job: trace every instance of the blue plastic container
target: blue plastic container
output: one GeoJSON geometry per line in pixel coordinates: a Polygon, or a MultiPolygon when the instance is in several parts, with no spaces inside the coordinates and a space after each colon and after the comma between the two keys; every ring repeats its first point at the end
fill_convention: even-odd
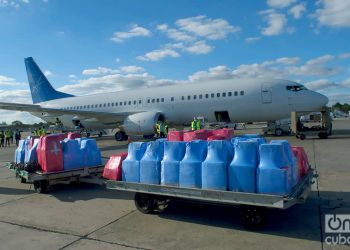
{"type": "Polygon", "coordinates": [[[256,193],[256,173],[257,167],[259,163],[258,150],[258,141],[249,140],[247,141],[239,141],[235,146],[235,155],[229,167],[229,191],[245,192],[256,193]]]}
{"type": "Polygon", "coordinates": [[[285,140],[272,140],[271,143],[278,143],[282,144],[284,149],[284,153],[286,154],[288,162],[285,164],[289,164],[287,165],[291,166],[292,178],[292,187],[293,187],[298,183],[299,179],[299,170],[296,157],[295,157],[290,145],[289,141],[285,140]]]}
{"type": "Polygon", "coordinates": [[[239,137],[235,137],[231,139],[231,144],[233,145],[233,149],[234,148],[236,144],[240,141],[246,141],[250,140],[250,138],[241,136],[237,136],[239,137]]]}
{"type": "Polygon", "coordinates": [[[257,192],[262,193],[278,195],[288,195],[291,191],[292,184],[291,167],[284,165],[287,161],[283,146],[282,144],[263,144],[259,146],[260,158],[260,162],[257,171],[257,192]]]}
{"type": "Polygon", "coordinates": [[[61,141],[63,154],[63,162],[64,170],[69,170],[76,169],[84,167],[83,157],[84,157],[83,151],[80,150],[80,147],[78,141],[74,139],[66,139],[63,141],[61,141]]]}
{"type": "Polygon", "coordinates": [[[129,144],[128,149],[128,155],[126,159],[122,162],[122,180],[128,182],[136,182],[136,183],[140,182],[140,161],[143,156],[145,152],[147,147],[147,143],[143,142],[133,142],[129,144]]]}
{"type": "Polygon", "coordinates": [[[164,154],[163,159],[161,162],[161,185],[179,186],[179,173],[180,163],[181,161],[184,157],[186,150],[186,143],[184,142],[172,141],[168,141],[164,142],[164,154]]]}
{"type": "Polygon", "coordinates": [[[162,162],[164,151],[164,142],[158,141],[152,141],[147,143],[147,149],[140,162],[140,183],[153,184],[160,184],[161,160],[162,162]]]}
{"type": "Polygon", "coordinates": [[[25,155],[25,163],[32,162],[37,162],[37,154],[36,150],[39,142],[41,140],[38,138],[33,140],[35,141],[34,142],[32,148],[27,152],[29,153],[25,155]]]}
{"type": "Polygon", "coordinates": [[[179,185],[180,187],[195,188],[201,188],[201,169],[202,163],[205,159],[207,154],[207,141],[195,140],[196,141],[186,142],[186,151],[185,155],[183,159],[180,163],[179,185]]]}
{"type": "Polygon", "coordinates": [[[92,167],[102,165],[102,160],[101,153],[97,145],[96,140],[92,139],[80,139],[82,140],[75,139],[78,143],[79,145],[79,140],[81,144],[80,148],[83,152],[83,165],[87,167],[92,167]]]}
{"type": "Polygon", "coordinates": [[[228,166],[231,160],[232,160],[230,151],[229,151],[227,142],[222,140],[214,140],[208,142],[208,150],[206,158],[202,164],[202,188],[205,189],[223,190],[226,191],[228,184],[228,166]]]}

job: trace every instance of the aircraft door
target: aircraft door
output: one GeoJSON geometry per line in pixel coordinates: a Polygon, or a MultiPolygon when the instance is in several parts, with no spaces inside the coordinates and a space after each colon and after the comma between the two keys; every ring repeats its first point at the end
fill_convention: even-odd
{"type": "Polygon", "coordinates": [[[270,87],[264,84],[262,84],[262,90],[261,94],[262,98],[262,103],[264,104],[268,104],[272,102],[272,92],[270,87]]]}

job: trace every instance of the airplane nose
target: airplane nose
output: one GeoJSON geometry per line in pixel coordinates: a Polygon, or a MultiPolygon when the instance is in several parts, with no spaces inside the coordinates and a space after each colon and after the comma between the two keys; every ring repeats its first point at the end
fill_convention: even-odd
{"type": "Polygon", "coordinates": [[[318,95],[318,102],[321,107],[326,106],[326,105],[329,101],[328,97],[327,97],[324,95],[318,93],[319,97],[318,95]]]}

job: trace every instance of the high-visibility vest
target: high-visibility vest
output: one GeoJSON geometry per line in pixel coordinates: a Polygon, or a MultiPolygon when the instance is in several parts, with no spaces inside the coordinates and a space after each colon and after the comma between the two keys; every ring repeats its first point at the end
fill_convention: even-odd
{"type": "Polygon", "coordinates": [[[199,120],[197,120],[196,123],[196,130],[200,130],[201,129],[201,125],[199,120]]]}
{"type": "Polygon", "coordinates": [[[156,131],[159,135],[160,131],[160,124],[158,122],[156,125],[156,131]]]}
{"type": "Polygon", "coordinates": [[[9,131],[5,131],[5,136],[6,138],[10,138],[11,136],[11,132],[9,131]]]}
{"type": "Polygon", "coordinates": [[[196,130],[196,121],[192,121],[191,124],[191,128],[192,130],[196,130]]]}
{"type": "Polygon", "coordinates": [[[165,127],[163,123],[162,122],[159,126],[159,129],[161,133],[164,133],[165,127]]]}
{"type": "Polygon", "coordinates": [[[41,134],[39,135],[44,136],[46,135],[45,129],[43,127],[41,130],[41,134]]]}

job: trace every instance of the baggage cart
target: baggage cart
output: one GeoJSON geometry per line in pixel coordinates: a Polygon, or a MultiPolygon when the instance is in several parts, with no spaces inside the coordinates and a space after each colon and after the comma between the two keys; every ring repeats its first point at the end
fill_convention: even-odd
{"type": "Polygon", "coordinates": [[[78,182],[91,183],[95,184],[104,185],[104,183],[101,177],[105,165],[101,165],[92,167],[87,167],[57,172],[49,172],[45,173],[40,171],[38,171],[31,173],[25,170],[21,170],[14,167],[14,164],[8,163],[5,166],[16,173],[16,177],[20,179],[21,183],[33,183],[34,188],[36,192],[41,193],[46,193],[51,185],[54,185],[60,183],[65,183],[78,182]]]}
{"type": "Polygon", "coordinates": [[[311,168],[308,173],[302,178],[289,195],[284,196],[265,194],[238,192],[228,191],[208,190],[193,188],[184,188],[180,187],[127,182],[119,181],[107,180],[106,185],[107,189],[135,192],[134,200],[136,208],[143,213],[150,213],[157,209],[159,205],[165,205],[172,199],[182,199],[205,203],[210,203],[226,205],[241,205],[243,209],[243,219],[246,226],[252,229],[259,228],[263,223],[265,219],[265,208],[287,209],[299,203],[305,202],[309,194],[313,180],[316,176],[311,168]]]}

